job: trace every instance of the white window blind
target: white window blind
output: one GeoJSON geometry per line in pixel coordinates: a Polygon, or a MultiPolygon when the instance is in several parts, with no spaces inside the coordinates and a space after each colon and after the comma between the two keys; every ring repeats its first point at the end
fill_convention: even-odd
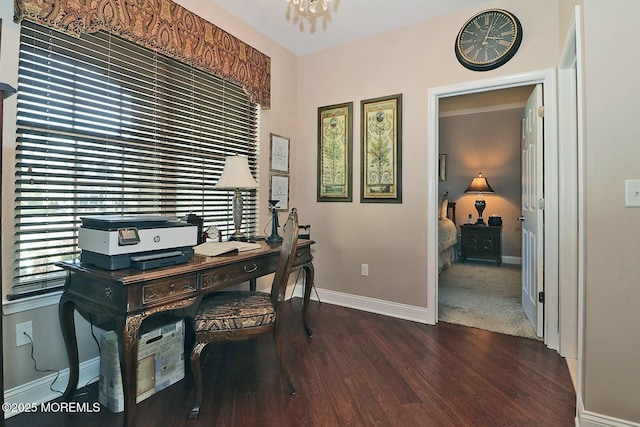
{"type": "MultiPolygon", "coordinates": [[[[106,214],[184,216],[191,213],[204,217],[205,226],[216,225],[225,236],[232,231],[232,192],[212,189],[222,173],[225,155],[247,155],[252,173],[257,177],[258,106],[250,101],[242,88],[200,70],[104,32],[73,37],[30,22],[22,23],[19,68],[15,192],[15,258],[13,298],[25,292],[42,292],[61,285],[65,274],[53,262],[78,257],[77,232],[82,217],[106,214]]],[[[244,192],[243,231],[253,233],[256,226],[257,196],[255,191],[244,192]]]]}

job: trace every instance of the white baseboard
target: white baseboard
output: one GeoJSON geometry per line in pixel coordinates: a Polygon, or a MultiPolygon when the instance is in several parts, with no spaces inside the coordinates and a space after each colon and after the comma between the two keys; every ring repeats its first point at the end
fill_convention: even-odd
{"type": "MultiPolygon", "coordinates": [[[[366,297],[348,294],[340,292],[316,288],[320,301],[369,312],[412,321],[425,324],[431,324],[428,320],[430,318],[428,309],[423,307],[419,307],[366,297]]],[[[303,297],[304,286],[297,286],[292,296],[303,297]]],[[[312,288],[311,299],[318,300],[314,290],[312,288]]]]}
{"type": "MultiPolygon", "coordinates": [[[[5,391],[4,398],[7,407],[18,409],[26,406],[32,408],[46,402],[48,402],[61,396],[67,385],[69,380],[69,369],[67,368],[60,371],[59,375],[54,384],[52,384],[56,377],[57,373],[52,373],[41,378],[5,391]],[[61,390],[59,392],[50,389],[61,390]]],[[[100,358],[96,357],[87,361],[80,363],[79,370],[79,379],[78,384],[80,388],[99,380],[99,372],[100,358]]],[[[5,411],[5,418],[9,418],[22,412],[22,411],[5,411]]]]}
{"type": "Polygon", "coordinates": [[[522,265],[522,259],[521,257],[507,256],[503,256],[502,258],[502,262],[505,264],[509,264],[522,265]]]}
{"type": "Polygon", "coordinates": [[[596,413],[585,410],[581,397],[578,395],[577,404],[577,408],[576,427],[640,427],[640,423],[620,419],[596,413]]]}

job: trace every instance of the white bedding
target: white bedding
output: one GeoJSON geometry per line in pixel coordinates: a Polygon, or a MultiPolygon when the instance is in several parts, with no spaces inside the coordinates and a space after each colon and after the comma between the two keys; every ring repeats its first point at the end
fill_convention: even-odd
{"type": "Polygon", "coordinates": [[[455,246],[457,242],[457,228],[454,222],[446,218],[438,219],[438,269],[439,273],[451,265],[451,264],[455,259],[455,246]]]}
{"type": "Polygon", "coordinates": [[[457,229],[455,224],[450,219],[445,218],[438,220],[438,237],[439,253],[444,252],[444,251],[457,243],[457,229]]]}

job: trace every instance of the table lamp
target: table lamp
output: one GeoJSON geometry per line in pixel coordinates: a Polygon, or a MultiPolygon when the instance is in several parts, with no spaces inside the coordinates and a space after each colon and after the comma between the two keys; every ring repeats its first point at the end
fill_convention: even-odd
{"type": "Polygon", "coordinates": [[[242,220],[243,200],[240,190],[246,190],[258,188],[258,184],[252,176],[250,171],[247,156],[235,155],[237,156],[227,156],[225,159],[225,165],[222,175],[214,188],[224,190],[234,190],[235,194],[233,200],[233,219],[235,231],[229,238],[229,240],[247,240],[245,235],[241,230],[242,220]]]}
{"type": "Polygon", "coordinates": [[[482,196],[483,193],[494,193],[494,191],[489,184],[486,178],[482,176],[482,173],[479,173],[478,177],[474,177],[468,187],[465,191],[465,193],[477,193],[477,198],[475,202],[475,207],[478,213],[478,218],[475,224],[478,225],[485,225],[482,214],[486,206],[486,202],[484,200],[482,196]]]}

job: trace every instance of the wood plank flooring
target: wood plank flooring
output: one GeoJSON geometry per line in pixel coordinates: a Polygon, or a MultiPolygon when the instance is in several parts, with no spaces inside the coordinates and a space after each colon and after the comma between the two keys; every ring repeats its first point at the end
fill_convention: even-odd
{"type": "MultiPolygon", "coordinates": [[[[211,344],[202,356],[205,391],[200,417],[191,421],[187,417],[193,401],[191,374],[187,371],[185,379],[138,404],[138,426],[261,426],[475,426],[574,426],[575,395],[566,363],[556,352],[545,348],[543,342],[444,323],[430,326],[313,301],[310,311],[315,336],[307,338],[303,331],[300,314],[301,300],[293,299],[287,311],[287,332],[290,339],[288,357],[298,392],[296,396],[290,396],[278,370],[272,339],[268,336],[252,341],[211,344]]],[[[24,413],[6,420],[6,427],[38,426],[57,427],[122,425],[123,417],[103,407],[98,413],[24,413]]],[[[88,402],[97,402],[97,382],[74,400],[88,402]]]]}

